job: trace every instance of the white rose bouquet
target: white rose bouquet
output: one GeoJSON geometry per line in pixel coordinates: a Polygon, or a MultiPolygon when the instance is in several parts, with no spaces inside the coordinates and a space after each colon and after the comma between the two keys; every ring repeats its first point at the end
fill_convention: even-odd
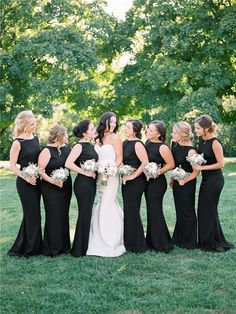
{"type": "MultiPolygon", "coordinates": [[[[119,167],[118,171],[121,177],[126,176],[133,174],[133,173],[137,170],[129,165],[123,165],[119,167]]],[[[126,181],[122,179],[122,182],[125,186],[126,182],[126,181]]]]}
{"type": "Polygon", "coordinates": [[[172,177],[173,179],[178,181],[181,180],[186,179],[184,178],[188,177],[189,173],[187,172],[183,169],[182,169],[181,165],[178,167],[177,167],[171,171],[170,172],[171,179],[172,177]]]}
{"type": "Polygon", "coordinates": [[[96,159],[89,159],[91,160],[86,160],[82,165],[81,163],[81,167],[84,171],[90,173],[88,172],[93,172],[97,171],[97,164],[95,160],[96,159]]]}
{"type": "Polygon", "coordinates": [[[154,162],[151,162],[147,163],[144,167],[143,171],[146,176],[147,181],[149,181],[149,179],[153,179],[157,178],[160,174],[160,171],[161,165],[154,162]]]}
{"type": "Polygon", "coordinates": [[[38,178],[39,176],[39,169],[37,165],[32,163],[28,163],[30,164],[28,166],[23,168],[22,171],[22,173],[23,177],[27,179],[32,178],[38,178]]]}
{"type": "Polygon", "coordinates": [[[67,180],[68,176],[69,176],[69,172],[68,169],[60,167],[59,169],[55,169],[51,174],[50,176],[54,182],[59,183],[59,184],[67,180]]]}
{"type": "Polygon", "coordinates": [[[107,186],[107,181],[109,176],[115,176],[117,173],[117,167],[115,163],[110,161],[102,161],[97,163],[97,169],[98,173],[102,174],[102,176],[101,185],[106,186],[107,186]]]}
{"type": "Polygon", "coordinates": [[[201,165],[206,163],[207,162],[204,158],[204,154],[203,153],[201,154],[195,154],[189,157],[187,155],[186,160],[192,165],[201,165]]]}

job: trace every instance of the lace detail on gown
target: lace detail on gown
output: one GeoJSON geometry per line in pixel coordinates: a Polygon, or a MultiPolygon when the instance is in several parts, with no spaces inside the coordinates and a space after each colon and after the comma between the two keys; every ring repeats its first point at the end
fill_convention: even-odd
{"type": "MultiPolygon", "coordinates": [[[[86,255],[92,255],[108,257],[114,257],[122,255],[125,251],[123,240],[123,211],[119,205],[116,198],[119,186],[119,179],[118,175],[108,178],[107,186],[101,186],[100,182],[101,182],[102,175],[98,175],[97,187],[98,203],[94,211],[91,222],[88,249],[86,255]]],[[[99,157],[98,161],[115,161],[115,152],[112,144],[106,144],[102,146],[95,145],[95,149],[99,157]]]]}

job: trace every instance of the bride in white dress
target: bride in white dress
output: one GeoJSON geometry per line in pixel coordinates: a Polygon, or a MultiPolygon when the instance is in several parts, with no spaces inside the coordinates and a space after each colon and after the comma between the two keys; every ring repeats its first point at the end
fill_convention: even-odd
{"type": "MultiPolygon", "coordinates": [[[[97,182],[98,202],[92,217],[90,229],[88,249],[86,255],[91,255],[107,257],[116,257],[122,255],[125,251],[123,236],[123,211],[120,207],[116,199],[119,186],[119,179],[118,175],[109,177],[107,181],[107,186],[102,186],[101,183],[102,175],[99,173],[97,182]]],[[[98,161],[108,161],[115,162],[118,167],[122,162],[122,143],[119,137],[115,132],[117,131],[118,127],[116,115],[111,112],[106,112],[101,118],[97,129],[98,135],[98,141],[95,145],[95,149],[98,155],[98,161]]]]}

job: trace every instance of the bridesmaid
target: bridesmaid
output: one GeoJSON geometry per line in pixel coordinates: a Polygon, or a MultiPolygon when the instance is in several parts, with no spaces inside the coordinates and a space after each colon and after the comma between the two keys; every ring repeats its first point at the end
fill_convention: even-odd
{"type": "Polygon", "coordinates": [[[122,177],[126,184],[122,186],[122,193],[124,209],[124,242],[126,250],[132,252],[137,253],[146,252],[146,244],[143,227],[140,215],[141,200],[145,189],[145,177],[143,173],[143,165],[148,163],[148,156],[144,145],[141,140],[142,123],[138,120],[130,119],[125,122],[125,128],[124,132],[127,139],[123,143],[123,164],[131,166],[137,170],[131,175],[122,177]]]}
{"type": "Polygon", "coordinates": [[[160,171],[160,175],[155,179],[150,179],[146,184],[145,195],[147,207],[147,229],[146,240],[148,248],[160,252],[168,253],[172,248],[172,244],[171,239],[165,220],[163,213],[163,198],[167,188],[167,182],[164,174],[174,167],[174,161],[169,147],[165,144],[166,130],[165,124],[161,121],[155,120],[149,124],[147,131],[147,136],[148,140],[145,145],[148,154],[149,162],[154,162],[161,166],[160,171]]]}
{"type": "Polygon", "coordinates": [[[214,136],[215,126],[210,115],[203,115],[195,120],[195,132],[199,139],[199,143],[198,154],[204,154],[205,161],[207,161],[206,165],[196,165],[194,169],[202,171],[202,180],[199,193],[198,206],[198,238],[200,249],[215,252],[224,252],[235,247],[233,245],[227,242],[222,231],[218,215],[218,206],[220,195],[224,185],[224,178],[221,170],[224,166],[224,159],[222,146],[218,139],[214,136]]]}
{"type": "Polygon", "coordinates": [[[70,248],[69,221],[69,209],[72,192],[72,187],[71,176],[69,175],[66,181],[62,182],[54,181],[50,175],[55,170],[61,168],[65,168],[65,162],[70,152],[70,149],[68,145],[68,135],[65,127],[58,125],[56,125],[51,128],[47,145],[41,152],[39,156],[38,163],[40,170],[40,174],[42,178],[41,188],[44,204],[46,214],[45,217],[44,238],[43,243],[43,253],[44,255],[53,257],[62,254],[68,253],[70,248]]]}
{"type": "Polygon", "coordinates": [[[31,111],[22,111],[17,116],[15,122],[15,131],[16,137],[13,142],[10,151],[10,168],[17,176],[16,185],[23,209],[23,218],[19,232],[14,244],[8,252],[9,255],[25,256],[26,257],[41,254],[42,239],[41,228],[40,203],[40,180],[33,178],[24,178],[21,170],[29,165],[29,163],[37,164],[38,155],[40,151],[39,142],[38,138],[34,134],[36,123],[36,119],[31,111]],[[15,165],[20,164],[20,169],[15,165]]]}
{"type": "Polygon", "coordinates": [[[178,181],[171,179],[170,185],[173,189],[173,193],[176,212],[176,222],[173,237],[173,243],[181,248],[192,249],[197,247],[197,220],[195,210],[195,202],[196,180],[199,171],[194,171],[192,167],[186,158],[196,154],[196,150],[193,146],[192,141],[193,137],[190,125],[186,122],[180,121],[174,125],[173,129],[171,150],[174,157],[176,167],[182,166],[180,167],[190,174],[187,178],[178,181]]]}
{"type": "Polygon", "coordinates": [[[94,139],[96,130],[93,124],[88,119],[84,119],[74,128],[73,132],[76,137],[80,138],[79,142],[74,146],[70,154],[67,159],[66,163],[66,167],[77,173],[77,176],[74,183],[74,190],[77,200],[79,212],[73,244],[71,251],[71,253],[74,257],[78,257],[85,256],[88,246],[90,225],[93,205],[95,197],[96,191],[96,182],[95,178],[96,176],[95,172],[86,172],[81,169],[81,165],[87,160],[93,159],[96,161],[98,160],[98,156],[93,146],[89,141],[94,139]]]}

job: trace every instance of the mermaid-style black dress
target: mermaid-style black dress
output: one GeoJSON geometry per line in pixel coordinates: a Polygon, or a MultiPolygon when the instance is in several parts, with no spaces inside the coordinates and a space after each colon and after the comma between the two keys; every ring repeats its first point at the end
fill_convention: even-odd
{"type": "MultiPolygon", "coordinates": [[[[91,218],[94,201],[96,193],[96,180],[91,177],[88,177],[78,173],[74,183],[74,190],[77,200],[79,212],[75,233],[73,244],[71,251],[71,253],[74,257],[78,257],[85,256],[88,246],[91,218]]],[[[85,142],[78,143],[82,146],[82,151],[80,155],[74,163],[79,167],[87,160],[93,159],[98,160],[98,155],[95,150],[93,145],[89,143],[85,142]]]]}
{"type": "MultiPolygon", "coordinates": [[[[150,179],[146,182],[145,195],[147,207],[147,229],[146,240],[148,249],[154,250],[167,253],[171,250],[173,246],[169,232],[166,224],[165,219],[163,212],[163,198],[165,193],[167,189],[167,184],[166,179],[164,173],[155,179],[150,179]]],[[[149,162],[154,162],[162,166],[166,163],[160,154],[160,147],[165,144],[161,142],[155,143],[147,141],[145,145],[148,154],[149,162]]]]}
{"type": "MultiPolygon", "coordinates": [[[[172,240],[174,244],[180,247],[190,249],[197,248],[197,221],[195,209],[195,200],[196,182],[196,178],[181,186],[180,186],[177,180],[173,180],[173,193],[176,212],[176,222],[172,240]]],[[[184,146],[180,145],[176,142],[173,142],[171,148],[175,163],[176,168],[177,167],[181,166],[186,172],[191,173],[193,172],[192,166],[190,164],[186,159],[190,150],[195,148],[191,146],[184,146]]]]}
{"type": "MultiPolygon", "coordinates": [[[[140,215],[140,209],[142,196],[144,192],[145,188],[145,178],[144,174],[142,174],[133,180],[127,181],[125,185],[122,184],[122,192],[124,211],[124,243],[126,250],[131,252],[138,253],[145,252],[147,247],[146,248],[146,244],[143,227],[140,215]]],[[[129,165],[137,170],[141,164],[141,163],[136,154],[135,149],[135,145],[138,141],[143,144],[140,140],[125,140],[123,144],[123,165],[129,165]]]]}
{"type": "MultiPolygon", "coordinates": [[[[25,256],[25,257],[37,255],[41,253],[42,245],[41,219],[40,210],[40,179],[37,180],[37,184],[35,186],[28,183],[23,179],[17,176],[16,183],[17,191],[19,195],[21,202],[23,210],[23,218],[18,235],[12,247],[8,252],[8,255],[25,256]]],[[[38,157],[40,150],[39,141],[36,136],[32,139],[28,139],[16,138],[15,140],[19,141],[21,147],[17,163],[20,164],[20,168],[21,170],[29,165],[29,163],[37,164],[38,157]]]]}
{"type": "MultiPolygon", "coordinates": [[[[70,249],[69,219],[69,208],[71,199],[72,191],[72,185],[71,176],[69,175],[67,179],[63,184],[62,188],[59,187],[44,180],[42,180],[41,187],[45,210],[45,221],[43,245],[43,255],[53,257],[62,254],[68,253],[70,249]]],[[[46,174],[50,176],[53,171],[60,168],[65,168],[65,162],[70,152],[69,146],[65,145],[58,150],[58,147],[46,146],[46,148],[50,150],[51,157],[48,164],[45,169],[46,174]]]]}
{"type": "MultiPolygon", "coordinates": [[[[198,237],[199,247],[203,250],[211,251],[216,252],[224,252],[235,247],[232,244],[227,242],[222,231],[218,215],[218,206],[220,195],[224,185],[224,179],[221,168],[216,170],[208,170],[202,171],[202,180],[199,193],[198,206],[198,237]]],[[[210,165],[217,162],[212,147],[214,140],[219,141],[215,137],[205,141],[200,138],[198,152],[200,154],[204,153],[204,159],[207,160],[206,165],[210,165]]]]}

